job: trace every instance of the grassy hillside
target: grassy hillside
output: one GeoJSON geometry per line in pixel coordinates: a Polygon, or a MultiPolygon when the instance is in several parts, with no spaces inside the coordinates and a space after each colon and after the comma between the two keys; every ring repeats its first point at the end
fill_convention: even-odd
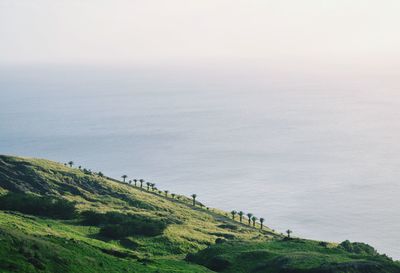
{"type": "Polygon", "coordinates": [[[205,272],[221,271],[226,272],[400,272],[399,264],[379,255],[366,245],[361,247],[349,244],[339,245],[301,240],[289,240],[265,227],[261,231],[258,223],[255,228],[231,219],[226,212],[206,207],[198,202],[193,207],[191,198],[177,195],[166,194],[162,191],[137,187],[85,170],[46,160],[5,156],[0,156],[0,272],[205,272]],[[322,268],[326,271],[315,271],[322,268]]]}

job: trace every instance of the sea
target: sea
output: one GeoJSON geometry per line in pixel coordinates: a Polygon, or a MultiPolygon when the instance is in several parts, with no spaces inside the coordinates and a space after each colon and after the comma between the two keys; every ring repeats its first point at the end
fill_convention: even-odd
{"type": "Polygon", "coordinates": [[[295,236],[318,240],[339,242],[347,240],[367,243],[393,258],[400,260],[400,81],[393,73],[346,70],[333,72],[328,69],[309,70],[243,66],[183,66],[170,65],[105,66],[57,66],[48,65],[0,67],[0,154],[45,158],[64,163],[73,160],[75,164],[117,178],[125,174],[131,179],[140,178],[156,183],[157,187],[178,194],[197,194],[199,200],[209,207],[248,212],[265,219],[267,225],[281,233],[290,228],[295,236]]]}

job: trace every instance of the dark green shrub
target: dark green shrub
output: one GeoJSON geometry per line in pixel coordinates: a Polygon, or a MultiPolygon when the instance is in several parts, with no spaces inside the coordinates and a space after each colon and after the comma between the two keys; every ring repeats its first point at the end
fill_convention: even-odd
{"type": "Polygon", "coordinates": [[[237,230],[238,228],[238,226],[230,224],[222,224],[217,227],[219,227],[225,229],[237,230]]]}
{"type": "Polygon", "coordinates": [[[328,243],[323,241],[320,241],[319,244],[319,246],[326,247],[328,247],[328,243]]]}
{"type": "Polygon", "coordinates": [[[378,255],[378,253],[373,247],[369,245],[364,243],[360,243],[356,242],[352,243],[350,241],[346,240],[339,244],[339,247],[347,251],[348,252],[357,254],[368,255],[378,255]]]}
{"type": "Polygon", "coordinates": [[[121,239],[130,236],[136,235],[151,236],[155,236],[161,234],[167,226],[167,221],[162,219],[157,219],[136,215],[124,214],[116,212],[108,212],[104,214],[91,211],[87,211],[82,213],[83,219],[84,224],[100,226],[100,235],[104,236],[108,238],[117,239],[121,239]]]}
{"type": "Polygon", "coordinates": [[[14,193],[10,193],[7,194],[0,197],[0,209],[4,210],[8,210],[17,211],[27,214],[42,216],[59,219],[72,219],[75,215],[76,211],[74,203],[70,202],[66,200],[55,197],[43,197],[30,194],[14,193]]]}
{"type": "Polygon", "coordinates": [[[219,271],[223,271],[228,268],[231,264],[231,262],[225,258],[220,256],[215,256],[217,257],[214,257],[210,260],[208,265],[207,267],[214,271],[221,272],[219,271]]]}

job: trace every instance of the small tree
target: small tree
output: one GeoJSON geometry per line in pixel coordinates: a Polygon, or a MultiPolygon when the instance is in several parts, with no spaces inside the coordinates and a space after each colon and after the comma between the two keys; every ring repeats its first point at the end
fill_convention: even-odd
{"type": "Polygon", "coordinates": [[[242,223],[242,221],[244,213],[243,211],[240,211],[238,212],[240,223],[242,223]]]}
{"type": "Polygon", "coordinates": [[[148,192],[151,184],[150,182],[146,182],[147,190],[148,192]]]}
{"type": "Polygon", "coordinates": [[[176,194],[174,192],[173,194],[172,192],[171,196],[174,200],[176,194]]]}
{"type": "Polygon", "coordinates": [[[253,223],[253,226],[254,228],[256,223],[257,217],[253,216],[251,219],[253,223]]]}
{"type": "Polygon", "coordinates": [[[196,194],[192,194],[191,196],[193,201],[193,206],[195,206],[196,199],[197,195],[196,194]]]}
{"type": "Polygon", "coordinates": [[[151,184],[152,191],[154,191],[158,188],[156,188],[156,184],[154,183],[151,184]]]}
{"type": "Polygon", "coordinates": [[[122,175],[121,178],[123,178],[123,182],[125,182],[127,177],[129,176],[125,175],[122,175]]]}
{"type": "Polygon", "coordinates": [[[292,232],[289,228],[286,232],[287,234],[287,238],[290,238],[290,236],[292,232]]]}
{"type": "Polygon", "coordinates": [[[130,186],[132,182],[132,180],[129,180],[128,183],[130,186]]]}
{"type": "Polygon", "coordinates": [[[263,218],[261,218],[259,219],[261,227],[260,226],[261,231],[263,228],[263,224],[265,219],[263,218]]]}
{"type": "Polygon", "coordinates": [[[248,220],[248,224],[251,225],[251,219],[253,215],[252,213],[247,213],[248,220]]]}
{"type": "Polygon", "coordinates": [[[137,179],[133,179],[134,184],[135,188],[137,186],[137,182],[138,180],[137,179]]]}
{"type": "Polygon", "coordinates": [[[98,176],[100,177],[104,177],[104,174],[100,171],[99,173],[98,171],[98,176]]]}
{"type": "Polygon", "coordinates": [[[78,169],[81,170],[82,168],[81,164],[80,166],[79,164],[78,169]]]}
{"type": "Polygon", "coordinates": [[[169,191],[168,190],[164,190],[165,196],[166,198],[168,195],[169,191]]]}
{"type": "Polygon", "coordinates": [[[235,215],[238,213],[234,210],[232,210],[231,213],[232,216],[232,220],[235,220],[235,215]]]}
{"type": "Polygon", "coordinates": [[[74,164],[74,162],[73,161],[69,161],[68,164],[71,168],[74,164]]]}
{"type": "Polygon", "coordinates": [[[144,188],[143,187],[144,180],[142,179],[139,180],[140,184],[140,188],[144,188]]]}

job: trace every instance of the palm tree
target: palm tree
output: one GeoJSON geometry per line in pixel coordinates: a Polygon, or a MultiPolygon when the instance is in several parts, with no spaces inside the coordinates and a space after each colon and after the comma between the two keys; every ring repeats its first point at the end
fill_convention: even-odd
{"type": "Polygon", "coordinates": [[[242,223],[242,220],[244,213],[243,211],[240,211],[238,212],[240,223],[242,223]]]}
{"type": "Polygon", "coordinates": [[[131,185],[132,181],[133,180],[129,180],[128,183],[129,184],[131,185]]]}
{"type": "Polygon", "coordinates": [[[80,171],[82,168],[82,166],[79,165],[78,168],[80,171]]]}
{"type": "Polygon", "coordinates": [[[254,215],[251,213],[247,213],[248,220],[248,224],[251,225],[251,217],[254,215]]]}
{"type": "Polygon", "coordinates": [[[176,194],[172,193],[171,196],[174,200],[176,194]]]}
{"type": "Polygon", "coordinates": [[[134,184],[135,188],[137,186],[137,182],[138,180],[137,179],[133,179],[134,184]]]}
{"type": "Polygon", "coordinates": [[[235,220],[235,215],[238,213],[234,210],[232,210],[231,213],[232,216],[232,220],[235,220]]]}
{"type": "Polygon", "coordinates": [[[285,232],[287,233],[287,238],[290,238],[290,234],[293,232],[289,229],[285,232]]]}
{"type": "Polygon", "coordinates": [[[195,202],[197,195],[196,194],[192,194],[191,196],[193,200],[193,206],[195,206],[195,202]]]}
{"type": "Polygon", "coordinates": [[[164,190],[165,195],[167,198],[169,191],[168,190],[164,190]]]}
{"type": "Polygon", "coordinates": [[[71,168],[74,164],[74,162],[73,161],[69,161],[68,164],[71,168]]]}
{"type": "Polygon", "coordinates": [[[125,181],[128,176],[126,175],[122,175],[121,178],[123,178],[123,182],[125,182],[125,181]]]}
{"type": "Polygon", "coordinates": [[[144,180],[142,179],[139,180],[140,184],[140,188],[144,188],[143,187],[144,180]]]}
{"type": "Polygon", "coordinates": [[[253,223],[253,226],[254,228],[256,223],[257,217],[253,216],[251,219],[253,223]]]}
{"type": "Polygon", "coordinates": [[[261,229],[262,231],[263,227],[263,223],[265,219],[263,218],[261,218],[259,219],[261,226],[260,230],[261,229]]]}
{"type": "Polygon", "coordinates": [[[149,191],[149,188],[151,184],[150,182],[146,182],[147,187],[147,191],[149,191]]]}

